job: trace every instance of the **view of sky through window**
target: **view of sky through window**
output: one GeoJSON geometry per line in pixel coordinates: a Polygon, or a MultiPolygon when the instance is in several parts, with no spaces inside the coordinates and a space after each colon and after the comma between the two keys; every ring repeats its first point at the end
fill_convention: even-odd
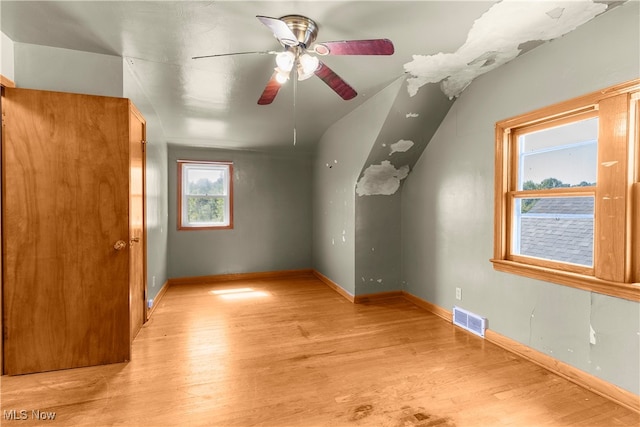
{"type": "Polygon", "coordinates": [[[576,186],[596,183],[597,157],[598,118],[591,118],[564,125],[521,135],[519,139],[520,148],[519,189],[523,189],[525,182],[540,183],[549,178],[554,178],[566,186],[576,186]]]}

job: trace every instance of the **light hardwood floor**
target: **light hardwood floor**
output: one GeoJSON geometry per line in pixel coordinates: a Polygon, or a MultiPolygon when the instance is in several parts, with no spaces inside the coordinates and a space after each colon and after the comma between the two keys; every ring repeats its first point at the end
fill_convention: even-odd
{"type": "Polygon", "coordinates": [[[352,304],[312,276],[295,278],[225,282],[208,285],[184,285],[171,287],[134,342],[132,361],[128,363],[13,377],[2,377],[2,412],[27,410],[27,421],[2,421],[2,425],[35,425],[31,410],[57,413],[54,421],[40,421],[39,425],[198,426],[505,426],[639,426],[640,416],[454,326],[401,298],[370,304],[352,304]]]}

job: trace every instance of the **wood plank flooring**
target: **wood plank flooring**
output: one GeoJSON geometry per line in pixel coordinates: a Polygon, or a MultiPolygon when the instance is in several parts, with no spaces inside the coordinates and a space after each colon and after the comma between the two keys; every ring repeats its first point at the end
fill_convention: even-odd
{"type": "Polygon", "coordinates": [[[132,361],[128,363],[13,377],[2,377],[1,390],[2,425],[127,426],[594,426],[639,426],[640,416],[454,326],[400,298],[372,304],[353,305],[312,276],[295,278],[241,281],[203,285],[172,286],[133,343],[132,361]],[[36,420],[32,411],[55,412],[55,420],[36,420]],[[26,414],[24,422],[7,420],[13,410],[16,419],[26,414]]]}

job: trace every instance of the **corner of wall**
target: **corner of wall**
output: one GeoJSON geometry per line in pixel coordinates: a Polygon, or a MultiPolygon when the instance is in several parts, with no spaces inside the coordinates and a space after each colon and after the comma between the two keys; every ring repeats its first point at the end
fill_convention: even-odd
{"type": "Polygon", "coordinates": [[[25,43],[15,42],[14,47],[15,81],[17,86],[34,89],[66,92],[102,96],[123,97],[123,75],[121,61],[121,57],[25,43]]]}
{"type": "Polygon", "coordinates": [[[315,157],[313,171],[313,264],[315,269],[342,287],[350,294],[354,294],[356,289],[355,280],[356,249],[355,190],[356,182],[397,96],[403,80],[397,79],[330,127],[319,141],[315,157]]]}
{"type": "Polygon", "coordinates": [[[362,169],[362,174],[356,186],[356,295],[377,293],[402,290],[401,271],[401,196],[404,179],[408,176],[443,119],[453,104],[440,90],[437,84],[426,85],[417,95],[410,96],[403,77],[391,109],[362,169]]]}

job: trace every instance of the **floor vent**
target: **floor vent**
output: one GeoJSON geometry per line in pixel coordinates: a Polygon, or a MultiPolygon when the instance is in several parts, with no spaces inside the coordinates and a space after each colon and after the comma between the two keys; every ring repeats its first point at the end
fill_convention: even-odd
{"type": "Polygon", "coordinates": [[[486,324],[486,319],[468,311],[455,306],[454,305],[453,312],[453,323],[479,336],[484,338],[485,334],[486,324]]]}

